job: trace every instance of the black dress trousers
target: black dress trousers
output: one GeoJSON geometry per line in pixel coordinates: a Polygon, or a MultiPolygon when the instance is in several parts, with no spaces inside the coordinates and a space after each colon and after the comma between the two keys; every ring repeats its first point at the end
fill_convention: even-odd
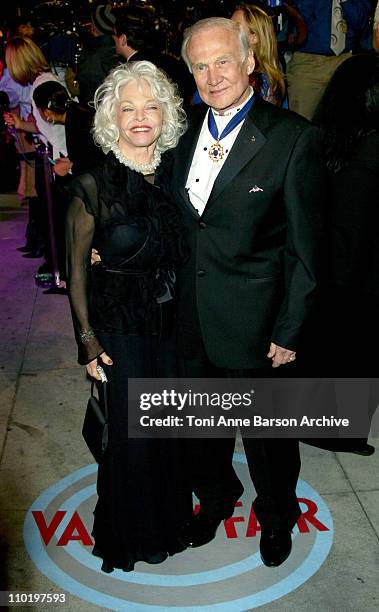
{"type": "MultiPolygon", "coordinates": [[[[257,494],[254,503],[254,510],[261,527],[292,529],[301,513],[296,494],[296,487],[301,465],[298,439],[270,439],[242,438],[249,470],[257,494]]],[[[190,468],[195,493],[200,501],[202,512],[213,518],[222,519],[231,516],[235,503],[244,491],[232,465],[235,440],[231,438],[219,439],[187,439],[187,454],[190,459],[190,468]]],[[[268,378],[285,374],[281,367],[279,373],[269,365],[265,368],[241,370],[218,368],[209,361],[204,348],[197,357],[192,359],[180,358],[180,372],[182,377],[193,378],[225,377],[230,378],[268,378]]]]}

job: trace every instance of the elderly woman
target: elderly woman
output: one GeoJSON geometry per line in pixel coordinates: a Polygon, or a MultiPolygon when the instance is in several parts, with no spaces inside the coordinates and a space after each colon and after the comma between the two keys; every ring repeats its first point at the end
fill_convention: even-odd
{"type": "Polygon", "coordinates": [[[105,161],[93,171],[75,178],[70,185],[72,197],[67,220],[68,283],[76,336],[79,348],[79,360],[92,378],[99,379],[97,366],[102,364],[108,377],[109,427],[109,443],[98,472],[98,501],[95,511],[94,531],[95,547],[93,553],[103,559],[102,571],[109,572],[118,567],[129,572],[139,560],[157,564],[185,547],[179,543],[180,527],[192,514],[191,496],[181,456],[174,440],[128,439],[127,394],[129,377],[163,377],[176,375],[172,335],[175,268],[181,264],[185,249],[180,225],[165,188],[166,149],[174,148],[185,129],[185,116],[175,89],[162,72],[149,62],[142,61],[121,65],[113,70],[98,89],[95,96],[94,139],[106,154],[105,161]],[[90,267],[90,253],[93,242],[99,251],[101,263],[90,267]]]}

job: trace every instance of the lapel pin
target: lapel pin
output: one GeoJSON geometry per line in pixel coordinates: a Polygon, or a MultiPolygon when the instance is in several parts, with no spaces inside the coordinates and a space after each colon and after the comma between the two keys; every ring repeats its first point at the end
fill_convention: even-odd
{"type": "Polygon", "coordinates": [[[263,189],[259,187],[256,185],[250,189],[249,192],[250,193],[255,192],[253,193],[258,192],[263,192],[263,189]]]}
{"type": "Polygon", "coordinates": [[[256,139],[255,136],[252,136],[251,138],[251,142],[255,142],[256,139]]]}

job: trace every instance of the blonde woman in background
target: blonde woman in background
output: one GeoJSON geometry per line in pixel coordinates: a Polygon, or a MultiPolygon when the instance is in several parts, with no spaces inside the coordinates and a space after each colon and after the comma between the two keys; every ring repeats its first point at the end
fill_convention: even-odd
{"type": "Polygon", "coordinates": [[[5,50],[5,57],[8,70],[11,77],[18,83],[24,86],[30,84],[32,85],[31,92],[31,97],[33,121],[22,121],[18,117],[11,113],[5,118],[8,125],[12,125],[18,130],[22,130],[28,132],[40,133],[45,141],[49,142],[53,149],[53,157],[58,159],[60,154],[67,155],[64,126],[51,123],[46,121],[40,116],[33,99],[34,90],[43,83],[49,81],[53,81],[60,82],[59,78],[52,72],[46,59],[39,47],[29,38],[19,36],[9,40],[6,45],[5,50]]]}
{"type": "Polygon", "coordinates": [[[375,11],[374,19],[373,32],[373,47],[376,52],[379,53],[379,3],[378,1],[375,11]]]}
{"type": "Polygon", "coordinates": [[[255,92],[265,100],[280,106],[282,105],[285,97],[285,82],[284,75],[280,67],[276,35],[272,20],[266,12],[257,6],[244,4],[237,6],[232,16],[232,20],[238,22],[247,34],[250,45],[254,52],[256,65],[250,79],[255,92]]]}
{"type": "MultiPolygon", "coordinates": [[[[53,159],[67,156],[66,138],[64,125],[60,125],[43,119],[36,106],[33,96],[34,92],[38,86],[49,81],[60,82],[59,78],[52,72],[48,62],[39,47],[29,38],[19,36],[11,39],[5,45],[5,59],[10,76],[18,83],[24,86],[31,84],[31,97],[32,113],[26,122],[14,112],[5,113],[4,118],[7,125],[13,127],[19,132],[39,133],[41,140],[51,145],[53,159]]],[[[53,280],[54,268],[54,258],[51,248],[53,241],[49,230],[48,215],[43,159],[40,155],[36,155],[35,162],[35,186],[39,202],[30,212],[33,216],[33,222],[39,228],[42,244],[34,253],[26,253],[26,257],[32,257],[39,258],[45,256],[45,260],[39,268],[36,277],[36,281],[47,282],[53,280]]],[[[61,279],[64,280],[65,275],[64,219],[65,213],[65,197],[60,180],[56,178],[52,186],[53,208],[58,265],[61,279]]]]}

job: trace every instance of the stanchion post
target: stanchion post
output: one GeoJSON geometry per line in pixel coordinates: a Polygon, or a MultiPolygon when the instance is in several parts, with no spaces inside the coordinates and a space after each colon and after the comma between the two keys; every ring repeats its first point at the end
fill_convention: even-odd
{"type": "Polygon", "coordinates": [[[42,156],[43,160],[46,199],[48,218],[49,238],[49,242],[53,279],[54,277],[54,283],[56,287],[60,287],[60,275],[58,265],[54,218],[53,200],[52,193],[52,185],[54,180],[51,165],[49,151],[49,146],[43,143],[39,147],[39,152],[42,156]]]}

